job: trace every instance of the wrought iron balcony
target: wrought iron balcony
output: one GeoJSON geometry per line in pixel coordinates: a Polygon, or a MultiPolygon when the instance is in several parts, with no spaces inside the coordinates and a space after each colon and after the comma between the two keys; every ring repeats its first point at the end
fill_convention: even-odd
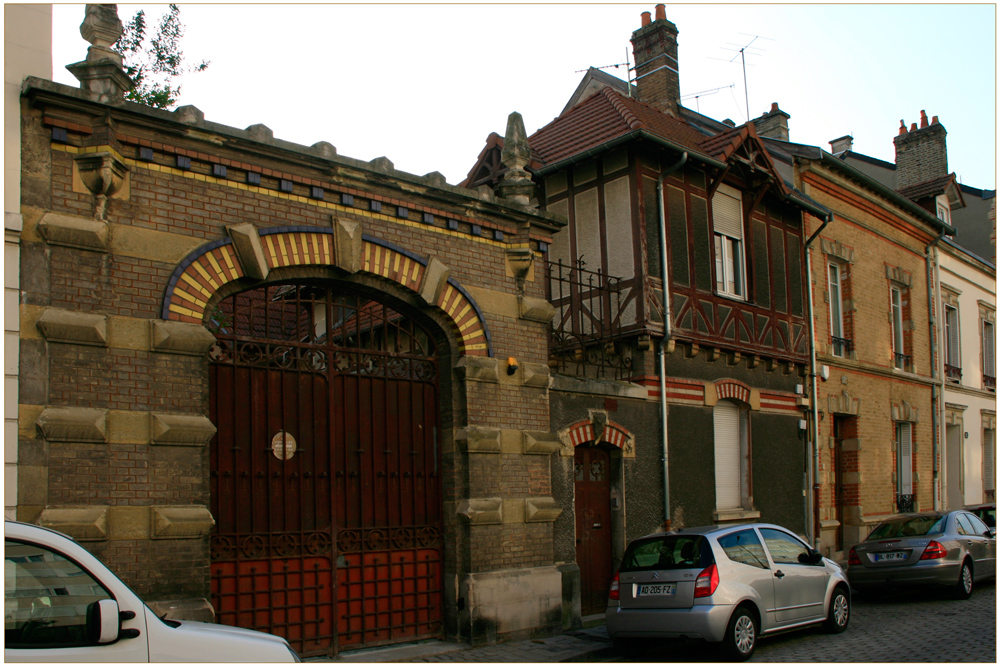
{"type": "Polygon", "coordinates": [[[853,341],[849,339],[832,336],[831,339],[834,356],[848,356],[853,350],[853,341]]]}
{"type": "Polygon", "coordinates": [[[573,372],[578,375],[612,376],[615,380],[629,376],[632,365],[631,345],[622,338],[623,281],[604,272],[584,270],[585,263],[581,258],[571,264],[564,264],[561,260],[547,263],[547,298],[557,311],[550,330],[549,350],[550,358],[561,372],[573,372]]]}
{"type": "Polygon", "coordinates": [[[914,512],[915,500],[915,495],[911,494],[896,494],[896,505],[898,513],[905,513],[914,512]]]}
{"type": "Polygon", "coordinates": [[[894,367],[898,369],[904,370],[911,366],[912,362],[912,355],[910,355],[899,353],[894,353],[894,367]]]}
{"type": "Polygon", "coordinates": [[[948,381],[954,383],[961,383],[962,372],[960,367],[945,364],[945,376],[948,381]]]}
{"type": "Polygon", "coordinates": [[[984,389],[991,391],[996,391],[995,377],[986,375],[984,375],[983,377],[984,389]]]}

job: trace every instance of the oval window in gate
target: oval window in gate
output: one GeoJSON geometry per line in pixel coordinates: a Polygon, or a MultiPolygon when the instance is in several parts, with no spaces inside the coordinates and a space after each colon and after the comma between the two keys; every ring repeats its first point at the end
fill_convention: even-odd
{"type": "Polygon", "coordinates": [[[442,538],[439,446],[438,368],[433,336],[411,317],[372,297],[338,285],[315,282],[291,282],[252,289],[221,300],[206,323],[218,340],[210,351],[210,417],[219,429],[210,447],[211,507],[216,523],[211,539],[213,602],[220,622],[285,636],[302,656],[331,655],[344,649],[442,636],[442,538]]]}

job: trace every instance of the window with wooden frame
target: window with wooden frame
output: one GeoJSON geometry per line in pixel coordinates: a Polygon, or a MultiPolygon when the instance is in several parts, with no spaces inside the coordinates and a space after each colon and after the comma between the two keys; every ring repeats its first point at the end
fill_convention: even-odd
{"type": "Polygon", "coordinates": [[[741,299],[747,299],[744,245],[744,231],[742,193],[734,188],[721,184],[712,198],[712,218],[714,235],[716,292],[724,295],[741,299]]]}
{"type": "Polygon", "coordinates": [[[897,422],[895,427],[896,449],[896,478],[897,496],[896,503],[898,512],[914,512],[913,462],[912,449],[912,424],[908,422],[897,422]]]}
{"type": "Polygon", "coordinates": [[[995,429],[983,429],[983,479],[984,501],[990,501],[995,500],[995,477],[996,465],[995,458],[996,454],[995,445],[995,429]]]}
{"type": "Polygon", "coordinates": [[[848,356],[853,348],[853,342],[846,333],[844,313],[844,282],[845,274],[844,267],[838,262],[829,262],[828,267],[829,309],[831,344],[831,349],[834,356],[843,357],[848,356]]]}
{"type": "Polygon", "coordinates": [[[982,362],[983,384],[985,390],[996,392],[995,377],[995,331],[994,322],[984,319],[982,321],[982,362]]]}

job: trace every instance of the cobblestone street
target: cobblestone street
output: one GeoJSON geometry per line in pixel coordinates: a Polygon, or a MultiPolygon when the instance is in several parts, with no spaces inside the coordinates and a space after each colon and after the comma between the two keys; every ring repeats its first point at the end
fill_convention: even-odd
{"type": "MultiPolygon", "coordinates": [[[[910,662],[933,663],[956,662],[996,662],[996,590],[993,582],[977,585],[970,600],[953,600],[942,592],[917,589],[887,593],[879,596],[854,598],[850,626],[844,634],[828,635],[816,627],[770,637],[761,641],[751,662],[831,663],[836,662],[910,662]]],[[[603,624],[593,627],[544,639],[526,640],[473,648],[442,642],[397,647],[384,650],[340,655],[336,662],[428,662],[535,663],[558,662],[718,662],[722,658],[715,648],[698,641],[653,645],[641,658],[627,659],[615,652],[608,639],[603,624]]]]}

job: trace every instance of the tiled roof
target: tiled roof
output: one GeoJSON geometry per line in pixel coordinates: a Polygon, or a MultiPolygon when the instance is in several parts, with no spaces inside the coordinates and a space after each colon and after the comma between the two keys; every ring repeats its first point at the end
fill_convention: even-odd
{"type": "Polygon", "coordinates": [[[953,173],[910,186],[906,188],[898,190],[899,194],[914,201],[918,201],[927,197],[934,197],[945,193],[952,182],[956,180],[956,175],[953,173]]]}
{"type": "Polygon", "coordinates": [[[696,152],[703,153],[700,144],[706,137],[689,125],[650,106],[625,96],[609,87],[605,88],[571,109],[531,135],[529,141],[533,157],[545,166],[568,159],[635,131],[643,130],[696,152]]]}

